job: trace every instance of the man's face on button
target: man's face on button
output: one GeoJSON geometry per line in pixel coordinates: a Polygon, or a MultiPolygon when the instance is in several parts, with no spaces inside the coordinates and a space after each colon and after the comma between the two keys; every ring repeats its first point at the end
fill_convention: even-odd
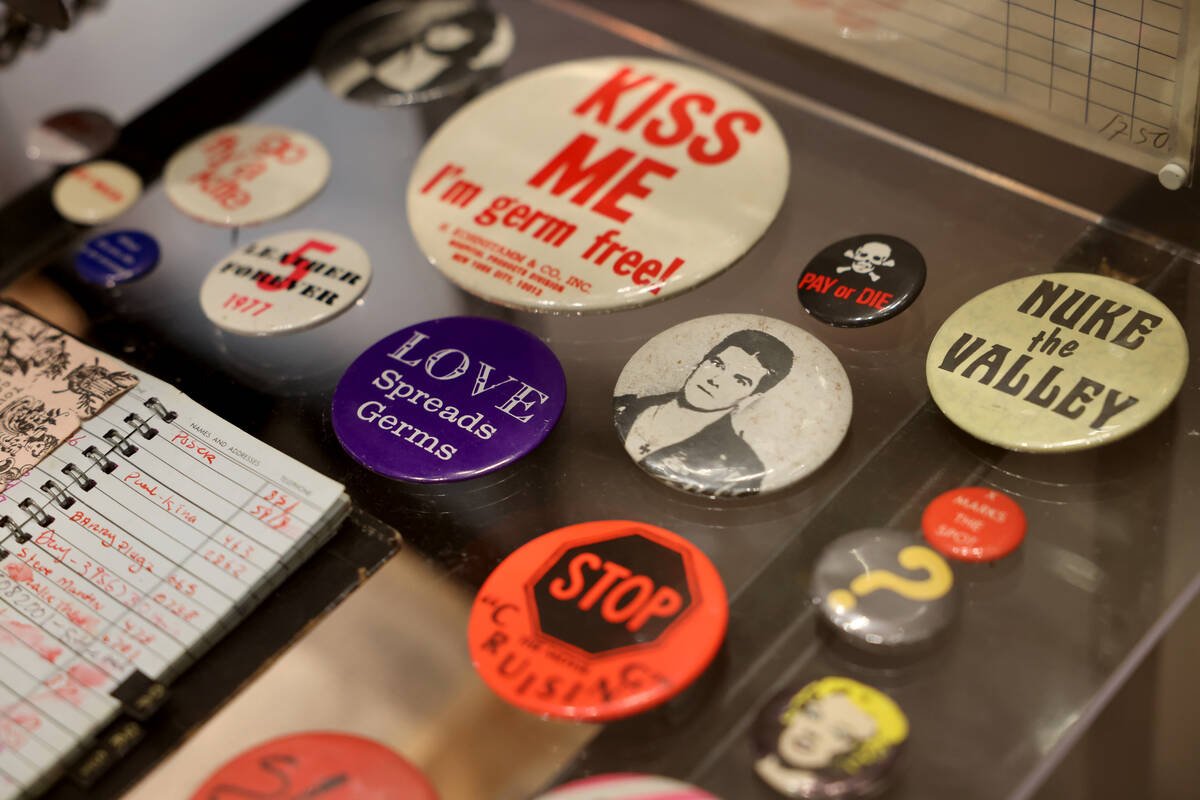
{"type": "Polygon", "coordinates": [[[738,347],[728,346],[720,352],[711,356],[700,363],[685,382],[683,389],[683,398],[690,406],[703,411],[711,411],[729,408],[753,393],[761,380],[767,375],[767,370],[756,357],[738,347]]]}

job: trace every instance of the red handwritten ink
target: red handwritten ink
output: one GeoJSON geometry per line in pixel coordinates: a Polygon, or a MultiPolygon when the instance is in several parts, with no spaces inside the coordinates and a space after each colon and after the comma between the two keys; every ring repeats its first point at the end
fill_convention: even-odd
{"type": "Polygon", "coordinates": [[[67,670],[68,675],[85,687],[96,687],[102,685],[106,680],[106,674],[93,665],[80,663],[72,666],[67,670]]]}
{"type": "Polygon", "coordinates": [[[203,459],[210,464],[214,464],[216,456],[215,452],[199,443],[193,438],[186,433],[181,431],[176,433],[171,440],[172,443],[179,443],[185,448],[189,450],[195,451],[196,455],[203,459]]]}
{"type": "Polygon", "coordinates": [[[142,490],[148,495],[153,497],[157,497],[157,486],[152,486],[147,482],[142,480],[142,476],[140,472],[136,472],[126,475],[122,480],[127,483],[132,482],[134,486],[142,490]]]}

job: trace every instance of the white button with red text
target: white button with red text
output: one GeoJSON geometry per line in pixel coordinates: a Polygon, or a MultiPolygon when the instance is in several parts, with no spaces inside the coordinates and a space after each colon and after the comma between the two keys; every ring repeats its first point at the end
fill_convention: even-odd
{"type": "Polygon", "coordinates": [[[328,181],[332,164],[327,150],[317,139],[303,132],[275,126],[246,124],[227,126],[211,131],[188,144],[172,156],[164,168],[163,181],[168,198],[182,212],[203,222],[224,226],[256,225],[288,214],[312,199],[328,181]]]}
{"type": "Polygon", "coordinates": [[[59,177],[52,190],[52,201],[55,208],[63,217],[78,224],[91,225],[101,224],[116,218],[133,205],[142,192],[142,180],[132,169],[113,161],[101,160],[89,162],[71,169],[59,177]]]}
{"type": "Polygon", "coordinates": [[[477,98],[443,124],[417,159],[408,188],[408,214],[417,242],[433,264],[462,289],[501,305],[541,311],[592,311],[639,306],[691,289],[729,267],[757,241],[777,214],[788,184],[789,164],[785,140],[769,112],[745,91],[709,73],[668,60],[622,57],[565,62],[526,73],[477,98]]]}
{"type": "Polygon", "coordinates": [[[214,266],[201,287],[200,302],[207,317],[221,329],[247,336],[267,336],[298,332],[318,325],[345,311],[355,303],[371,280],[371,265],[367,253],[357,242],[331,232],[304,230],[278,234],[254,241],[233,251],[214,266]]]}

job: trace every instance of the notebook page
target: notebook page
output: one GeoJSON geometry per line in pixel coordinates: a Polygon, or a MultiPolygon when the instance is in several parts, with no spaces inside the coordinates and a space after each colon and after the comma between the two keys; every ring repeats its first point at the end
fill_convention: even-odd
{"type": "Polygon", "coordinates": [[[0,528],[0,546],[8,553],[0,565],[0,734],[0,799],[20,796],[20,786],[32,787],[117,715],[121,704],[109,694],[136,672],[166,683],[224,634],[305,556],[331,535],[348,505],[341,486],[257,440],[209,412],[166,383],[139,372],[140,386],[93,418],[4,494],[0,509],[15,525],[0,528]]]}

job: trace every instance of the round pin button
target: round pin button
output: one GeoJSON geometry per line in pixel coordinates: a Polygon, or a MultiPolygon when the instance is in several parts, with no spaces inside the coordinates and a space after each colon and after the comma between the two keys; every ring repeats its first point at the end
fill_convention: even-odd
{"type": "Polygon", "coordinates": [[[508,323],[484,318],[450,317],[426,321],[397,331],[368,348],[347,369],[334,392],[332,408],[333,429],[347,453],[374,472],[397,479],[416,482],[447,482],[483,476],[519,459],[543,441],[558,420],[565,403],[566,383],[562,368],[552,351],[536,337],[508,323]]]}
{"type": "Polygon", "coordinates": [[[222,798],[286,796],[292,798],[342,798],[358,800],[437,800],[437,794],[425,776],[404,758],[381,744],[359,736],[329,732],[314,732],[284,736],[253,747],[223,765],[191,796],[191,800],[218,800],[222,798]]]}
{"type": "Polygon", "coordinates": [[[535,800],[720,800],[715,796],[681,781],[660,776],[626,773],[614,773],[587,777],[558,787],[540,796],[535,800]]]}
{"type": "Polygon", "coordinates": [[[124,230],[106,233],[90,239],[75,256],[76,273],[87,283],[110,287],[136,280],[151,271],[158,263],[160,256],[159,245],[153,237],[141,231],[133,230],[124,230]]]}
{"type": "Polygon", "coordinates": [[[1014,551],[1024,538],[1027,525],[1025,516],[1018,504],[1004,493],[984,487],[964,487],[949,491],[937,497],[926,508],[922,518],[922,529],[929,544],[943,554],[964,561],[981,562],[992,561],[1003,557],[1014,551]]]}
{"type": "Polygon", "coordinates": [[[349,309],[365,291],[371,279],[371,264],[367,252],[355,241],[331,232],[304,230],[272,235],[238,248],[213,266],[200,289],[200,302],[206,316],[221,329],[245,336],[270,336],[304,331],[327,321],[349,309]]]}
{"type": "Polygon", "coordinates": [[[728,618],[727,598],[719,574],[703,552],[678,535],[652,525],[626,521],[596,521],[569,526],[538,537],[515,551],[488,577],[476,597],[469,617],[468,636],[473,665],[486,683],[505,701],[532,713],[579,721],[607,721],[633,715],[669,700],[693,682],[710,663],[723,641],[728,618]]]}
{"type": "Polygon", "coordinates": [[[778,212],[787,186],[789,165],[785,140],[771,115],[746,92],[712,75],[668,60],[621,57],[567,62],[528,72],[471,101],[440,127],[419,156],[408,187],[408,217],[419,246],[438,269],[460,287],[487,300],[517,308],[548,311],[594,311],[639,306],[693,288],[727,268],[757,241],[778,212]]]}
{"type": "Polygon", "coordinates": [[[880,529],[866,529],[840,537],[825,548],[814,566],[811,590],[813,600],[826,620],[846,641],[863,649],[916,647],[932,642],[955,618],[958,604],[953,571],[943,557],[906,533],[880,529]]]}
{"type": "Polygon", "coordinates": [[[1093,274],[1052,273],[1018,279],[987,290],[962,306],[947,319],[931,342],[926,364],[927,381],[934,401],[954,424],[985,442],[1016,451],[1075,451],[1115,441],[1145,426],[1171,403],[1181,387],[1188,362],[1188,346],[1182,326],[1172,312],[1154,296],[1128,283],[1093,274]]]}
{"type": "Polygon", "coordinates": [[[76,223],[86,225],[96,225],[112,220],[131,207],[142,192],[142,181],[134,171],[117,162],[100,160],[78,166],[61,175],[54,185],[51,196],[54,207],[65,218],[76,223]]]}
{"type": "Polygon", "coordinates": [[[643,470],[675,488],[711,496],[741,496],[780,490],[810,474],[834,453],[848,430],[852,407],[851,385],[837,357],[811,334],[782,321],[756,315],[726,314],[698,318],[675,326],[653,337],[632,356],[619,376],[614,392],[614,422],[627,452],[643,470]]]}
{"type": "Polygon", "coordinates": [[[464,93],[481,82],[508,59],[514,44],[514,31],[507,17],[471,0],[423,0],[417,3],[388,0],[368,7],[334,28],[323,40],[316,56],[316,67],[329,90],[340,97],[379,106],[400,106],[426,102],[464,93]]]}
{"type": "Polygon", "coordinates": [[[28,133],[26,140],[26,154],[29,159],[62,165],[75,164],[95,157],[107,150],[117,139],[118,131],[114,122],[104,113],[92,110],[72,110],[58,113],[43,120],[28,133]]]}
{"type": "Polygon", "coordinates": [[[164,170],[164,184],[168,198],[183,213],[206,223],[231,227],[259,224],[288,214],[311,200],[327,182],[330,172],[330,158],[322,143],[306,133],[280,127],[255,124],[243,124],[223,127],[207,133],[185,146],[171,157],[164,170]]]}
{"type": "Polygon", "coordinates": [[[909,735],[909,721],[895,701],[877,689],[846,677],[829,676],[800,687],[789,687],[772,698],[760,712],[752,729],[756,758],[754,769],[760,778],[784,797],[831,799],[868,797],[880,791],[885,785],[909,735]]]}
{"type": "Polygon", "coordinates": [[[899,237],[881,234],[867,234],[840,240],[820,251],[801,272],[797,286],[799,300],[807,312],[823,322],[840,327],[859,327],[877,324],[895,316],[912,304],[924,285],[926,270],[924,259],[915,247],[899,237]]]}

